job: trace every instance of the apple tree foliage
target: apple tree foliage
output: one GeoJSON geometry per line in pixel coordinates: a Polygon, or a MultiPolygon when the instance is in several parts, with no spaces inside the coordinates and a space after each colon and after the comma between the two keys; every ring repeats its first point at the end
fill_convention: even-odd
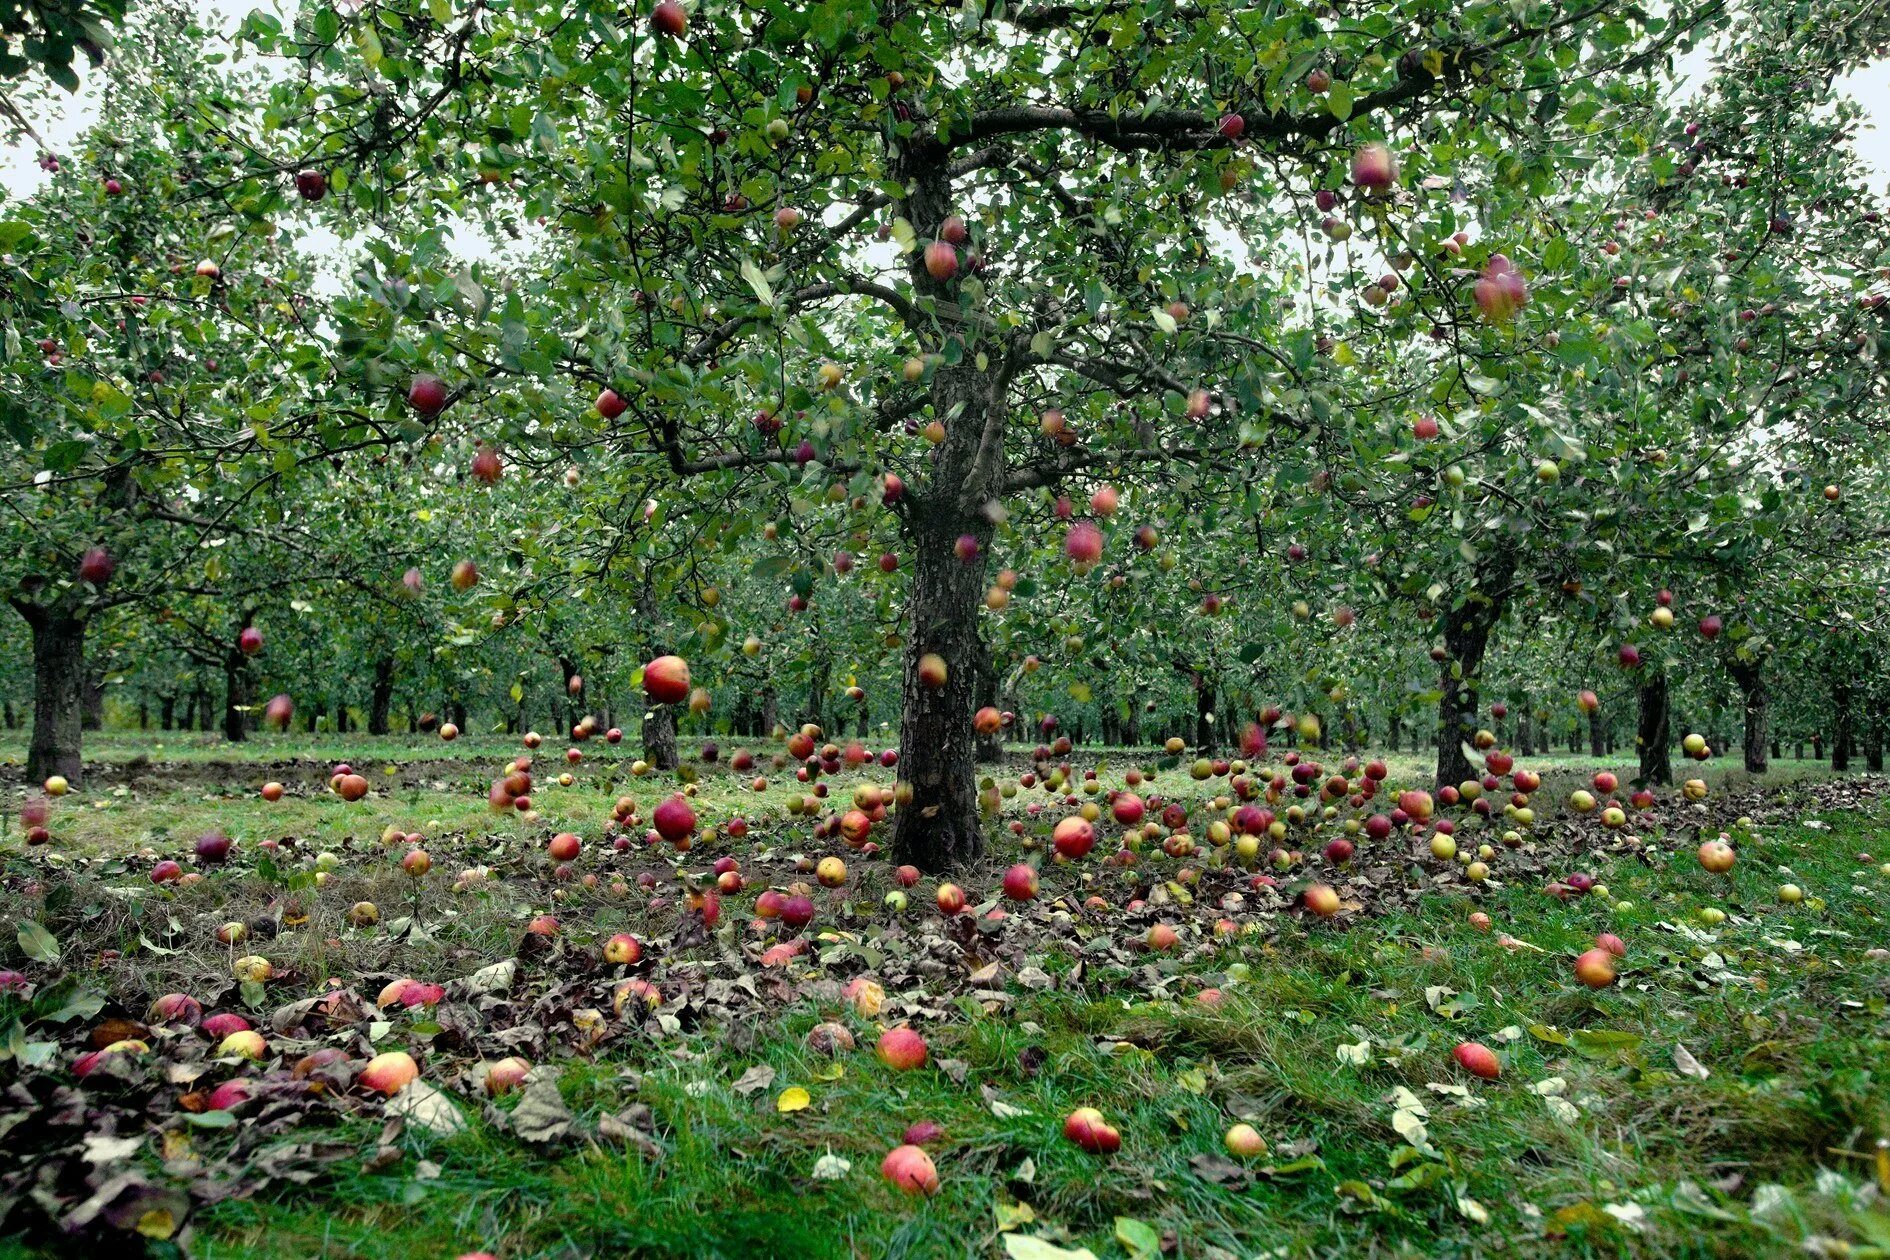
{"type": "MultiPolygon", "coordinates": [[[[1621,160],[1658,134],[1669,60],[1729,17],[1719,3],[1650,13],[1626,4],[1384,4],[1337,22],[1313,6],[1041,4],[941,8],[847,0],[815,5],[495,6],[411,0],[353,10],[313,4],[286,22],[254,15],[246,32],[259,54],[299,61],[261,114],[228,118],[229,146],[249,155],[223,192],[263,217],[288,202],[297,170],[325,175],[324,217],[373,239],[352,290],[335,305],[337,387],[388,425],[415,422],[400,400],[417,375],[444,381],[444,411],[506,443],[585,464],[587,493],[609,497],[656,475],[687,484],[688,499],[751,528],[765,501],[891,515],[907,558],[901,746],[911,796],[893,836],[898,855],[935,868],[979,851],[970,723],[986,655],[979,613],[996,531],[1034,495],[1108,480],[1198,505],[1217,498],[1286,532],[1321,524],[1357,558],[1367,550],[1335,518],[1414,526],[1415,495],[1386,491],[1386,463],[1415,412],[1441,412],[1461,458],[1487,457],[1450,550],[1467,567],[1444,573],[1403,554],[1384,584],[1449,611],[1511,582],[1488,542],[1534,511],[1511,480],[1557,452],[1610,493],[1638,493],[1630,452],[1583,431],[1592,410],[1619,409],[1617,433],[1664,409],[1644,370],[1658,346],[1715,343],[1719,302],[1697,302],[1692,326],[1653,309],[1680,278],[1643,225],[1629,234],[1649,295],[1621,298],[1590,253],[1622,205],[1671,186],[1684,157],[1648,153],[1638,195],[1621,160]],[[503,248],[493,264],[465,265],[443,248],[448,225],[471,221],[503,248]],[[916,664],[929,653],[947,662],[943,686],[923,685],[916,664]],[[1524,310],[1497,263],[1499,252],[1529,281],[1524,310]],[[1481,317],[1471,293],[1485,270],[1500,279],[1481,317]],[[1319,244],[1349,234],[1336,259],[1319,244]]],[[[1424,520],[1456,523],[1458,508],[1436,505],[1424,520]]]]}

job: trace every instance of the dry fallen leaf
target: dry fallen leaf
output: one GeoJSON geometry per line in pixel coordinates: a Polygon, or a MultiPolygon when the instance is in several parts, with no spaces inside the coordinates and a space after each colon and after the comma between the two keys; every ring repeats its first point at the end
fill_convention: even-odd
{"type": "Polygon", "coordinates": [[[1709,1079],[1711,1073],[1691,1053],[1684,1045],[1676,1044],[1673,1057],[1676,1070],[1685,1076],[1701,1080],[1709,1079]]]}

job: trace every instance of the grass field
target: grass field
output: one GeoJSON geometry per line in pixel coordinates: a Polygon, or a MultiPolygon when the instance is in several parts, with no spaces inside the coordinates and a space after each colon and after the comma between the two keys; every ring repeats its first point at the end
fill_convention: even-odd
{"type": "MultiPolygon", "coordinates": [[[[783,812],[804,787],[771,770],[769,790],[703,766],[693,803],[705,823],[750,820],[744,840],[722,831],[689,852],[601,844],[613,800],[627,792],[645,813],[676,783],[627,774],[629,755],[588,751],[572,785],[534,791],[541,820],[492,815],[483,798],[510,741],[264,740],[243,749],[109,737],[98,747],[118,769],[57,806],[54,844],[23,852],[15,825],[3,840],[8,957],[39,987],[30,1004],[0,997],[15,1062],[0,1068],[38,1108],[14,1124],[0,1166],[16,1254],[69,1254],[21,1188],[32,1171],[67,1211],[109,1171],[132,1175],[147,1196],[184,1186],[169,1238],[110,1235],[205,1257],[652,1256],[1231,1256],[1365,1254],[1873,1255],[1890,1246],[1890,961],[1885,961],[1890,811],[1878,781],[1781,766],[1761,785],[1716,769],[1706,803],[1666,802],[1619,833],[1561,813],[1585,759],[1541,759],[1543,817],[1517,848],[1497,847],[1485,884],[1402,833],[1332,867],[1308,824],[1301,857],[1266,888],[1205,839],[1205,799],[1228,785],[1167,769],[1142,789],[1190,804],[1200,851],[1176,860],[1151,847],[1131,866],[1044,862],[1036,901],[1001,903],[997,876],[1068,810],[1038,788],[1005,802],[1025,834],[999,840],[988,868],[958,875],[983,918],[941,918],[927,877],[902,913],[885,905],[893,873],[783,812]],[[198,1033],[152,1029],[148,1060],[72,1090],[68,1066],[92,1027],[172,990],[250,1017],[273,1041],[260,1063],[224,1062],[198,1033]],[[464,1128],[423,1112],[392,1124],[382,1102],[346,1080],[313,1099],[287,1066],[315,1047],[410,1051],[464,1128]],[[770,964],[762,950],[795,934],[750,920],[756,891],[807,878],[794,860],[831,854],[850,863],[845,887],[819,890],[804,952],[770,964]],[[145,873],[214,826],[237,840],[237,858],[192,888],[154,889],[145,873]],[[939,1193],[915,1198],[880,1178],[879,1163],[913,1124],[930,1121],[939,1193]],[[623,970],[597,957],[604,936],[635,933],[661,1006],[612,1009],[623,970]],[[738,857],[748,886],[710,923],[686,898],[719,854],[738,857]],[[181,1101],[188,1088],[233,1077],[254,1081],[258,1096],[215,1127],[181,1101]],[[871,1052],[880,1028],[909,1021],[929,1043],[925,1067],[895,1072],[871,1052]],[[1118,1154],[1090,1155],[1061,1136],[1065,1115],[1097,1106],[1122,1136],[1118,1154]],[[1570,961],[1605,931],[1626,943],[1612,987],[1578,985],[1570,961]],[[59,1121],[80,1096],[91,1125],[133,1140],[97,1168],[59,1121]],[[440,1006],[372,1011],[380,986],[401,975],[448,985],[440,1006]],[[488,1101],[479,1066],[511,1053],[537,1064],[532,1086],[488,1101]],[[423,836],[435,870],[415,882],[380,838],[388,824],[423,836]],[[331,989],[361,994],[368,1011],[356,1021],[281,1012],[331,989]],[[327,762],[346,757],[376,788],[354,805],[325,791],[327,762]],[[1333,883],[1346,909],[1320,920],[1291,899],[1309,879],[1333,883]],[[1740,854],[1728,876],[1708,875],[1691,851],[1724,830],[1740,854]],[[545,837],[567,827],[585,838],[584,854],[562,875],[542,855],[545,837]],[[1452,1062],[1461,1040],[1494,1049],[1501,1077],[1480,1081],[1452,1062]],[[278,968],[266,987],[234,984],[231,958],[253,949],[278,968]],[[12,939],[23,921],[45,925],[61,959],[35,962],[12,939]],[[51,1019],[46,994],[69,1006],[73,979],[101,1003],[81,1019],[51,1019]],[[1222,1144],[1237,1121],[1257,1129],[1265,1151],[1236,1158],[1222,1144]],[[838,1022],[858,1048],[816,1050],[809,1032],[838,1022]],[[1602,884],[1584,897],[1544,894],[1576,870],[1602,884]],[[467,978],[509,958],[515,973],[499,991],[467,978]],[[860,975],[883,985],[883,1005],[842,992],[860,975]],[[226,921],[255,930],[241,950],[211,936],[226,921]],[[522,930],[543,912],[561,920],[553,939],[522,930]],[[256,797],[264,777],[289,785],[280,803],[256,797]],[[377,924],[351,925],[349,906],[376,904],[377,924]],[[487,877],[455,894],[454,873],[475,865],[487,877]],[[1146,943],[1156,923],[1176,928],[1172,949],[1146,943]]],[[[1111,789],[1134,758],[1078,756],[1111,789]]],[[[832,777],[838,802],[887,772],[832,777]]],[[[1423,768],[1392,758],[1392,786],[1423,768]]],[[[1465,848],[1498,830],[1464,825],[1465,848]]]]}

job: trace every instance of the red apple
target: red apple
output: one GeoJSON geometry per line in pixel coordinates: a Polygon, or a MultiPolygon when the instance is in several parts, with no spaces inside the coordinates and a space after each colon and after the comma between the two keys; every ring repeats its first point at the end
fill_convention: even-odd
{"type": "Polygon", "coordinates": [[[410,406],[424,415],[431,416],[436,414],[444,407],[447,397],[446,388],[440,380],[430,375],[419,375],[412,380],[407,397],[410,406]]]}
{"type": "Polygon", "coordinates": [[[1095,1108],[1083,1107],[1075,1110],[1067,1117],[1063,1131],[1066,1138],[1084,1150],[1094,1154],[1112,1154],[1120,1149],[1121,1139],[1118,1131],[1106,1123],[1101,1112],[1095,1108]]]}
{"type": "Polygon", "coordinates": [[[649,662],[644,668],[643,686],[647,697],[655,704],[676,704],[688,699],[691,689],[691,676],[689,666],[683,658],[673,655],[663,655],[649,662]]]}
{"type": "Polygon", "coordinates": [[[875,1050],[876,1056],[888,1067],[897,1071],[912,1070],[926,1065],[929,1050],[922,1036],[910,1027],[902,1025],[886,1030],[880,1035],[875,1050]]]}
{"type": "Polygon", "coordinates": [[[886,1156],[881,1165],[882,1177],[907,1192],[929,1196],[938,1193],[940,1181],[931,1157],[917,1145],[906,1144],[895,1148],[886,1156]]]}
{"type": "Polygon", "coordinates": [[[1461,1067],[1471,1074],[1485,1080],[1499,1079],[1501,1068],[1496,1056],[1488,1047],[1476,1042],[1461,1042],[1453,1050],[1453,1056],[1461,1067]]]}

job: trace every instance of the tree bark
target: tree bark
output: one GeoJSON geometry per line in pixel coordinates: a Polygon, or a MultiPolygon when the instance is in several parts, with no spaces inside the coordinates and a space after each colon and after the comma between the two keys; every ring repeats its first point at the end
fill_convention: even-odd
{"type": "Polygon", "coordinates": [[[1441,663],[1436,772],[1437,786],[1455,785],[1478,774],[1464,750],[1473,743],[1479,706],[1478,677],[1493,629],[1502,616],[1517,558],[1506,548],[1491,552],[1477,570],[1475,589],[1445,615],[1442,629],[1447,658],[1441,663]]]}
{"type": "Polygon", "coordinates": [[[1600,758],[1605,756],[1609,753],[1606,725],[1598,708],[1589,713],[1587,717],[1590,749],[1590,753],[1593,757],[1600,758]]]}
{"type": "Polygon", "coordinates": [[[1663,673],[1653,673],[1642,682],[1639,692],[1639,718],[1637,732],[1637,744],[1639,751],[1639,781],[1646,785],[1670,785],[1673,780],[1671,761],[1668,680],[1663,673]]]}
{"type": "Polygon", "coordinates": [[[18,714],[13,701],[9,699],[4,702],[4,723],[7,730],[16,730],[19,724],[18,714]]]}
{"type": "Polygon", "coordinates": [[[213,728],[213,723],[211,697],[207,689],[199,679],[195,704],[197,720],[197,728],[200,732],[209,733],[213,728]]]}
{"type": "Polygon", "coordinates": [[[1763,774],[1769,769],[1768,749],[1774,747],[1770,734],[1769,696],[1762,659],[1747,662],[1734,659],[1728,662],[1728,672],[1742,692],[1744,718],[1743,741],[1744,768],[1750,773],[1763,774]]]}
{"type": "Polygon", "coordinates": [[[84,672],[82,680],[81,702],[82,706],[81,721],[82,729],[96,731],[102,729],[104,713],[103,671],[88,668],[84,672]]]}
{"type": "Polygon", "coordinates": [[[757,734],[764,737],[771,736],[779,725],[777,694],[771,687],[762,692],[758,718],[758,727],[757,734]]]}
{"type": "Polygon", "coordinates": [[[39,610],[27,619],[31,632],[34,667],[34,714],[26,771],[28,781],[38,783],[54,775],[62,776],[76,789],[82,781],[82,694],[84,682],[84,642],[87,625],[85,619],[39,610]]]}
{"type": "Polygon", "coordinates": [[[975,708],[978,664],[986,652],[979,633],[978,606],[983,592],[990,525],[981,515],[960,515],[946,503],[913,508],[907,525],[915,562],[908,598],[909,632],[906,639],[899,752],[902,780],[911,787],[911,800],[897,807],[891,844],[893,860],[934,873],[975,860],[985,851],[976,788],[975,733],[970,719],[975,708]],[[945,685],[931,687],[920,680],[921,659],[934,653],[945,661],[945,685]],[[970,535],[978,542],[977,556],[968,563],[955,554],[959,536],[970,535]]]}
{"type": "Polygon", "coordinates": [[[653,767],[662,770],[675,770],[680,763],[677,741],[675,707],[670,705],[655,705],[647,710],[643,719],[641,733],[644,752],[643,759],[653,767]]]}
{"type": "Polygon", "coordinates": [[[814,660],[809,680],[806,705],[803,711],[803,722],[810,723],[826,733],[827,727],[824,704],[831,673],[831,661],[823,654],[819,654],[814,660]]]}
{"type": "Polygon", "coordinates": [[[587,712],[585,690],[585,684],[576,661],[564,656],[560,655],[558,661],[564,687],[562,694],[568,701],[571,724],[576,725],[587,712]],[[577,687],[572,691],[571,684],[573,679],[577,679],[577,687]]]}
{"type": "Polygon", "coordinates": [[[1831,697],[1833,712],[1832,769],[1841,772],[1849,770],[1851,762],[1854,689],[1847,674],[1840,674],[1833,677],[1831,685],[1831,697]]]}
{"type": "Polygon", "coordinates": [[[1195,695],[1195,734],[1194,743],[1198,755],[1211,757],[1217,748],[1215,715],[1216,693],[1214,680],[1204,672],[1198,671],[1192,676],[1195,695]]]}
{"type": "Polygon", "coordinates": [[[248,672],[245,659],[240,652],[230,652],[225,659],[225,701],[222,722],[222,733],[228,742],[242,742],[246,740],[245,708],[248,703],[248,672]]]}
{"type": "Polygon", "coordinates": [[[160,730],[167,732],[173,730],[175,723],[176,711],[176,698],[174,694],[160,695],[160,730]]]}
{"type": "Polygon", "coordinates": [[[1862,741],[1866,770],[1871,773],[1882,773],[1884,765],[1884,747],[1885,721],[1881,708],[1874,705],[1870,712],[1866,714],[1863,725],[1862,741]]]}
{"type": "Polygon", "coordinates": [[[395,658],[389,654],[376,659],[373,681],[371,685],[368,733],[372,735],[387,735],[390,731],[390,714],[394,688],[395,658]]]}

